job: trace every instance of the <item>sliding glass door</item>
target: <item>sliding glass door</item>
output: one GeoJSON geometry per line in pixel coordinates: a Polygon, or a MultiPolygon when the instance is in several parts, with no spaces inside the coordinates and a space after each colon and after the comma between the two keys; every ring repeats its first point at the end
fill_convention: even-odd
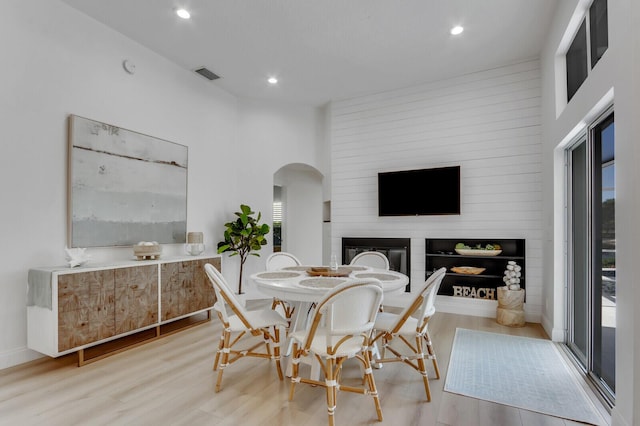
{"type": "Polygon", "coordinates": [[[594,155],[594,193],[596,197],[594,201],[594,239],[592,274],[594,278],[592,289],[594,304],[594,318],[592,330],[593,337],[592,372],[608,389],[613,395],[615,391],[615,340],[616,318],[616,285],[615,262],[616,256],[615,223],[615,181],[614,128],[613,113],[597,124],[592,131],[593,141],[595,146],[594,155]]]}
{"type": "Polygon", "coordinates": [[[588,157],[587,142],[585,137],[570,152],[570,169],[571,195],[570,210],[571,214],[570,245],[570,287],[569,308],[570,316],[568,345],[582,364],[586,365],[588,352],[589,336],[589,273],[589,219],[588,214],[590,201],[588,157]]]}
{"type": "Polygon", "coordinates": [[[613,403],[615,395],[615,330],[616,326],[615,259],[616,255],[615,234],[615,145],[613,112],[609,111],[590,126],[588,130],[568,151],[569,171],[568,175],[569,187],[568,219],[569,227],[568,245],[569,249],[568,322],[568,346],[601,390],[603,395],[613,403]]]}

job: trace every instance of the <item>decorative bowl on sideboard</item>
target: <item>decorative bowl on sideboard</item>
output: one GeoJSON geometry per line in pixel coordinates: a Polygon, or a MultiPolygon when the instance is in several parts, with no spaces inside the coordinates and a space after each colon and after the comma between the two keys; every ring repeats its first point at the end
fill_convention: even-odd
{"type": "Polygon", "coordinates": [[[162,248],[159,243],[153,242],[141,242],[133,246],[133,252],[135,257],[139,260],[148,260],[159,259],[162,252],[162,248]]]}

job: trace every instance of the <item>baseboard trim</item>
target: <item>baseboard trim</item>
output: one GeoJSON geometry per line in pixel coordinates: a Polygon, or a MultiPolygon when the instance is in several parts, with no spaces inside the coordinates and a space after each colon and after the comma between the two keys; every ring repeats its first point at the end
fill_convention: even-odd
{"type": "Polygon", "coordinates": [[[555,342],[564,343],[566,342],[566,330],[559,328],[554,328],[552,322],[546,315],[542,315],[542,319],[541,323],[544,329],[548,336],[550,336],[551,340],[555,342]]]}
{"type": "Polygon", "coordinates": [[[0,352],[0,370],[12,367],[32,361],[43,357],[43,355],[30,349],[25,346],[25,347],[18,348],[2,352],[0,352]]]}
{"type": "Polygon", "coordinates": [[[495,318],[496,315],[497,301],[487,300],[461,298],[449,296],[437,296],[435,304],[438,311],[449,313],[467,315],[490,318],[495,318]]]}
{"type": "Polygon", "coordinates": [[[630,424],[620,415],[618,410],[614,407],[613,406],[611,413],[611,426],[630,426],[630,424]]]}
{"type": "MultiPolygon", "coordinates": [[[[496,318],[497,300],[490,300],[467,298],[448,296],[437,296],[436,303],[437,310],[443,312],[463,315],[467,315],[490,318],[496,318]]],[[[525,303],[525,318],[526,322],[536,323],[540,323],[540,314],[533,312],[528,312],[525,303]]]]}

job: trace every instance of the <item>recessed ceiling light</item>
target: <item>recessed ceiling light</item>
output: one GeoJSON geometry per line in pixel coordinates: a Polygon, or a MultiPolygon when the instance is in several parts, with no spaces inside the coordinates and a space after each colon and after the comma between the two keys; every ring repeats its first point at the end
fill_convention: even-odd
{"type": "Polygon", "coordinates": [[[461,26],[454,26],[450,31],[451,34],[453,35],[457,35],[461,34],[464,30],[465,29],[461,26]]]}
{"type": "Polygon", "coordinates": [[[268,83],[274,85],[278,83],[278,79],[275,77],[271,77],[267,79],[268,83]]]}
{"type": "Polygon", "coordinates": [[[189,19],[190,17],[190,13],[185,9],[180,8],[182,9],[176,9],[176,13],[180,18],[185,19],[189,19]]]}

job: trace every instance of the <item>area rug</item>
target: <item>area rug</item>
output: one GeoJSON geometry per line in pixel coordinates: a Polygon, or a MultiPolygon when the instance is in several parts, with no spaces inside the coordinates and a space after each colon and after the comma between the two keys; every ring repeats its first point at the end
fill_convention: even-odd
{"type": "Polygon", "coordinates": [[[455,336],[445,383],[445,391],[576,421],[597,425],[605,425],[586,394],[566,364],[555,344],[548,340],[522,337],[457,328],[455,336]]]}

